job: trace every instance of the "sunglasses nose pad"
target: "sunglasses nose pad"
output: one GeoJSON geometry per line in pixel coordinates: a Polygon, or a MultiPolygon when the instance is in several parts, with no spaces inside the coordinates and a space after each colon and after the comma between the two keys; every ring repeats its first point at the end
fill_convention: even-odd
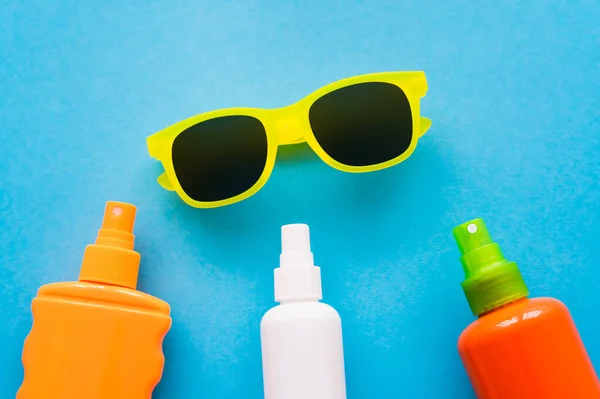
{"type": "Polygon", "coordinates": [[[169,191],[174,191],[174,188],[166,172],[164,172],[157,178],[157,182],[161,185],[160,186],[169,191]]]}

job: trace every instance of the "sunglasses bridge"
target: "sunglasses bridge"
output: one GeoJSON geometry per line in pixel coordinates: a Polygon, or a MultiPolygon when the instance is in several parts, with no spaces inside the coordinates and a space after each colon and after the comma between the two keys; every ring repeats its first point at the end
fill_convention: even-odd
{"type": "Polygon", "coordinates": [[[274,129],[277,139],[278,145],[291,145],[306,142],[307,129],[310,129],[310,126],[302,121],[298,116],[298,112],[295,108],[296,103],[293,105],[272,110],[272,111],[276,120],[274,124],[274,129]]]}

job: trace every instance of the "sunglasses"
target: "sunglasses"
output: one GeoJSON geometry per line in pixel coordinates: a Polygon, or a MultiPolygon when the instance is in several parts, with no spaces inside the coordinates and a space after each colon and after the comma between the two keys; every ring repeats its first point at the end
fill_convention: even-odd
{"type": "Polygon", "coordinates": [[[385,72],[352,77],[327,85],[294,104],[279,109],[234,108],[218,110],[197,115],[177,123],[147,138],[149,154],[163,163],[165,171],[157,180],[164,189],[176,192],[188,205],[199,208],[209,208],[229,205],[248,198],[263,187],[273,170],[278,146],[307,142],[312,149],[325,163],[341,171],[358,173],[375,171],[395,165],[407,159],[413,152],[419,138],[430,128],[431,120],[420,116],[420,98],[426,95],[427,84],[424,72],[385,72]]]}

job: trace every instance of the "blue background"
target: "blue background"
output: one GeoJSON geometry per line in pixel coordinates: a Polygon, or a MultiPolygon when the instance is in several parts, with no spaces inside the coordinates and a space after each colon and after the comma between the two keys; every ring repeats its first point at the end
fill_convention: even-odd
{"type": "Polygon", "coordinates": [[[482,215],[509,258],[519,262],[533,296],[555,296],[569,305],[595,366],[600,367],[600,325],[596,309],[600,299],[600,3],[596,1],[439,1],[160,1],[49,2],[41,1],[0,1],[0,396],[13,396],[22,381],[21,346],[31,326],[30,303],[41,284],[77,279],[83,248],[94,240],[106,200],[125,200],[138,205],[137,248],[143,255],[139,288],[172,304],[173,326],[164,343],[166,366],[154,398],[262,398],[259,321],[273,304],[273,269],[278,266],[280,225],[297,221],[310,224],[316,262],[322,267],[325,300],[339,310],[344,322],[348,398],[468,398],[474,396],[456,351],[457,336],[473,320],[461,289],[462,271],[450,230],[454,225],[482,215]],[[279,107],[293,102],[326,83],[357,74],[392,70],[426,70],[430,90],[422,102],[423,114],[434,121],[411,159],[386,171],[359,175],[342,173],[325,165],[306,146],[300,151],[282,151],[269,184],[249,200],[222,209],[195,210],[155,184],[162,167],[146,154],[145,137],[183,118],[209,110],[232,106],[279,107]]]}

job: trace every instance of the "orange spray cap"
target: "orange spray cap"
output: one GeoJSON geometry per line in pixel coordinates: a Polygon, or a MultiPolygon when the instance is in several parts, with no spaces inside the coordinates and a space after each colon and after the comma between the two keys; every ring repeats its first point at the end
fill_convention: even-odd
{"type": "Polygon", "coordinates": [[[106,205],[103,221],[95,243],[87,246],[84,255],[80,273],[79,281],[104,283],[136,289],[141,254],[134,251],[134,239],[133,230],[135,219],[136,209],[135,205],[119,202],[109,201],[106,205]]]}

